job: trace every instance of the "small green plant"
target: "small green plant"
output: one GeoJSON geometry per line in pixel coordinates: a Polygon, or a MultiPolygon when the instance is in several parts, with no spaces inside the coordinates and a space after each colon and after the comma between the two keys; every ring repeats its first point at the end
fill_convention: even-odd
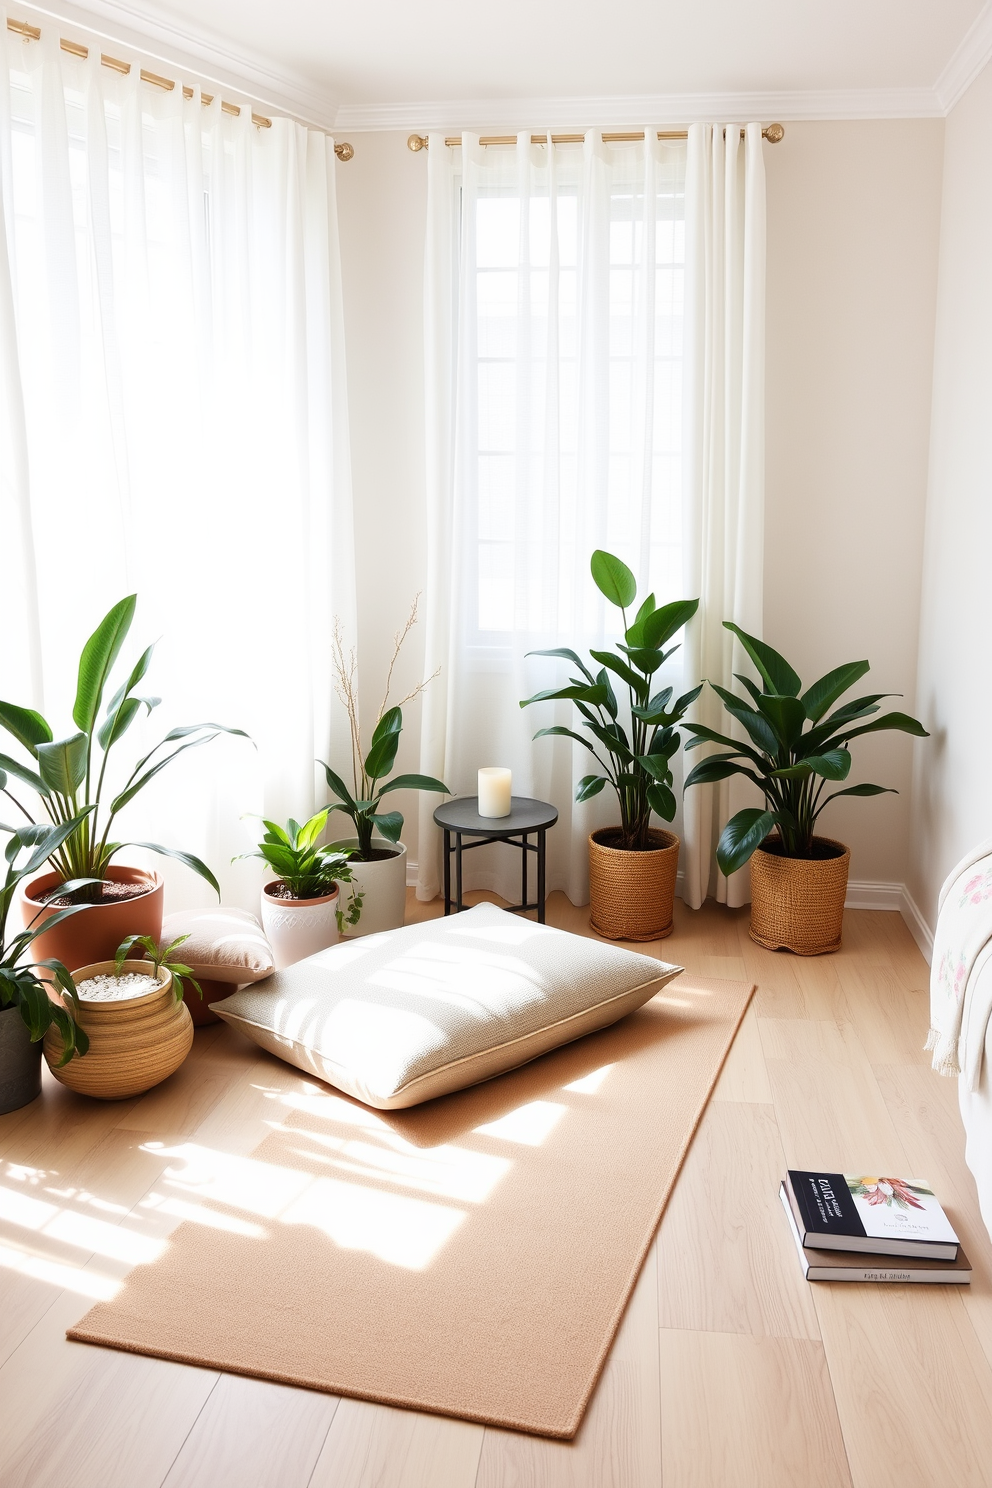
{"type": "Polygon", "coordinates": [[[591,576],[602,594],[621,610],[624,632],[618,651],[590,650],[590,657],[601,666],[595,676],[572,649],[557,648],[529,653],[563,658],[572,662],[581,675],[570,677],[566,686],[539,692],[520,703],[521,709],[539,701],[572,700],[591,739],[561,725],[541,729],[533,736],[569,736],[593,754],[603,773],[584,776],[576,790],[575,801],[589,800],[610,785],[617,795],[621,812],[620,848],[638,852],[650,847],[649,826],[652,811],[668,822],[675,817],[676,805],[670,761],[682,742],[676,727],[701,690],[700,686],[672,701],[672,686],[652,694],[653,676],[678,648],[662,649],[696,612],[699,600],[675,601],[658,609],[654,594],[648,595],[629,624],[626,613],[636,599],[636,579],[628,567],[616,556],[597,549],[591,557],[591,576]],[[627,686],[629,726],[620,721],[620,706],[608,673],[612,672],[627,686]]]}
{"type": "Polygon", "coordinates": [[[140,946],[151,965],[153,974],[157,976],[160,969],[170,973],[176,1001],[183,1000],[185,982],[189,981],[202,1000],[203,992],[190,967],[182,963],[172,960],[172,954],[178,946],[190,938],[188,933],[178,937],[167,945],[160,948],[152,937],[133,933],[125,939],[118,948],[115,958],[115,975],[122,976],[124,964],[135,946],[140,946]]]}
{"type": "MultiPolygon", "coordinates": [[[[290,898],[299,901],[320,898],[332,894],[337,884],[351,884],[354,876],[348,862],[352,852],[319,845],[318,841],[326,826],[330,808],[323,808],[302,825],[290,818],[285,828],[263,818],[265,836],[254,852],[239,855],[239,858],[260,858],[274,870],[290,898]]],[[[336,915],[339,931],[358,922],[364,896],[352,888],[347,909],[337,908],[336,915]]]]}
{"type": "Polygon", "coordinates": [[[334,641],[334,668],[335,690],[348,715],[352,758],[352,788],[327,764],[321,760],[328,786],[338,801],[327,809],[343,812],[352,819],[358,841],[357,859],[370,862],[373,857],[372,839],[374,831],[391,844],[399,841],[404,819],[399,811],[379,811],[380,803],[387,793],[402,789],[450,794],[444,783],[434,777],[416,773],[407,773],[387,779],[395,761],[403,725],[401,706],[419,695],[436,676],[437,672],[416,686],[398,705],[387,707],[394,668],[405,640],[417,619],[418,597],[414,601],[403,630],[394,636],[394,649],[387,675],[385,690],[368,752],[363,755],[358,697],[356,656],[353,650],[346,658],[340,621],[335,622],[334,641]]]}
{"type": "MultiPolygon", "coordinates": [[[[71,906],[48,916],[39,924],[40,909],[28,927],[7,940],[8,915],[19,884],[39,870],[53,852],[57,852],[67,837],[80,826],[78,815],[59,825],[31,825],[15,829],[1,824],[0,831],[10,833],[5,849],[7,870],[0,892],[0,1008],[16,1006],[33,1042],[41,1041],[53,1023],[62,1036],[63,1052],[59,1065],[64,1065],[75,1055],[85,1055],[89,1046],[88,1036],[76,1020],[79,1004],[72,976],[64,965],[53,958],[31,963],[27,955],[35,938],[75,914],[83,907],[71,906]],[[62,992],[61,1003],[48,994],[52,983],[62,992]]],[[[0,791],[7,778],[0,769],[0,791]]]]}
{"type": "Polygon", "coordinates": [[[0,754],[0,767],[5,777],[0,789],[29,823],[35,820],[19,798],[26,784],[39,798],[45,815],[56,825],[74,819],[72,831],[59,838],[48,859],[63,881],[51,891],[51,897],[62,897],[73,879],[81,902],[97,902],[101,883],[114,856],[125,846],[141,847],[179,860],[206,880],[219,895],[219,887],[211,870],[195,855],[153,843],[126,843],[111,839],[118,814],[166,767],[186,750],[207,743],[224,733],[248,738],[242,730],[209,723],[172,728],[154,748],[142,756],[119,788],[107,789],[107,772],[111,751],[143,711],[149,714],[162,700],[134,692],[148,671],[155,646],[147,647],[112,696],[101,719],[104,693],[134,616],[137,595],[130,595],[113,606],[84,646],[79,661],[77,690],[72,715],[77,731],[65,739],[55,740],[50,724],[35,710],[0,701],[0,723],[30,756],[28,762],[0,754]]]}
{"type": "Polygon", "coordinates": [[[734,674],[749,696],[747,701],[711,681],[727,712],[744,728],[751,742],[747,744],[697,723],[685,725],[694,736],[686,745],[687,751],[709,742],[724,746],[726,750],[701,760],[686,777],[685,788],[742,774],[764,793],[765,807],[748,807],[736,813],[723,829],[717,848],[718,867],[728,876],[746,864],[756,849],[777,829],[779,851],[785,858],[810,859],[816,857],[814,834],[818,818],[830,802],[844,796],[864,797],[896,792],[876,784],[858,784],[823,795],[828,783],[846,780],[851,768],[850,742],[859,735],[894,730],[918,737],[929,737],[921,722],[901,712],[889,712],[866,723],[858,722],[879,712],[878,704],[892,693],[861,696],[830,712],[843,695],[871,669],[867,660],[841,664],[804,690],[800,676],[776,650],[729,621],[723,625],[737,636],[757,670],[762,686],[739,674],[734,674]]]}

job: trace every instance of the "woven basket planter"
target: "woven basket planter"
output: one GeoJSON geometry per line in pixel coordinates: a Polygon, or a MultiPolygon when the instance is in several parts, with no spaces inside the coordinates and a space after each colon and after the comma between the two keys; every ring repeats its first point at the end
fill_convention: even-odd
{"type": "Polygon", "coordinates": [[[646,851],[627,851],[609,844],[620,835],[617,828],[605,828],[592,833],[589,838],[590,918],[592,929],[608,939],[642,941],[665,938],[672,933],[674,896],[680,843],[675,833],[656,829],[648,830],[652,848],[646,851]]]}
{"type": "MultiPolygon", "coordinates": [[[[176,1002],[170,973],[159,968],[157,990],[115,1003],[81,1000],[78,1021],[90,1038],[88,1054],[74,1057],[64,1066],[58,1067],[64,1048],[60,1032],[53,1024],[45,1034],[43,1049],[51,1072],[58,1081],[77,1093],[105,1100],[127,1099],[151,1089],[176,1071],[188,1055],[193,1042],[193,1025],[184,1001],[176,1002]]],[[[77,984],[91,977],[114,974],[114,963],[107,961],[75,969],[72,976],[77,984]]],[[[124,961],[123,971],[151,975],[149,964],[141,959],[124,961]]]]}
{"type": "Polygon", "coordinates": [[[749,933],[752,940],[769,949],[786,949],[800,955],[812,956],[836,951],[841,947],[843,916],[851,852],[844,844],[828,838],[814,837],[814,844],[824,851],[834,850],[834,855],[809,860],[783,857],[780,853],[759,847],[751,857],[751,916],[749,933]]]}

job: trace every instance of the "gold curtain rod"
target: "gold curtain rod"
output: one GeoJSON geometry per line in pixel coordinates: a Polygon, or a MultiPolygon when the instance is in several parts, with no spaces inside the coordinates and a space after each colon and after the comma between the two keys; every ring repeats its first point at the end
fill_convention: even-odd
{"type": "MultiPolygon", "coordinates": [[[[41,28],[29,23],[8,18],[7,23],[8,30],[27,40],[41,40],[41,28]]],[[[140,77],[142,81],[167,91],[173,91],[176,85],[175,81],[141,68],[140,77]]],[[[102,53],[100,59],[102,65],[122,75],[129,75],[132,63],[102,53]]],[[[83,59],[89,56],[89,48],[84,44],[60,38],[60,49],[68,54],[83,59]]],[[[351,143],[341,142],[334,145],[335,156],[342,161],[350,160],[355,153],[351,143]]],[[[241,106],[221,99],[220,109],[226,114],[237,117],[241,112],[241,106]]],[[[251,112],[251,120],[259,128],[271,128],[271,119],[251,112]]],[[[206,106],[213,102],[215,96],[201,91],[201,102],[206,106]]],[[[182,90],[184,98],[191,99],[194,95],[193,88],[184,84],[182,90]]]]}
{"type": "MultiPolygon", "coordinates": [[[[602,138],[605,143],[643,141],[645,137],[644,131],[630,132],[604,132],[602,138]]],[[[762,137],[772,144],[780,143],[785,133],[782,123],[772,123],[762,129],[762,137]]],[[[482,146],[510,146],[518,143],[515,135],[502,136],[482,136],[479,142],[482,146]]],[[[551,134],[551,143],[556,144],[575,144],[584,142],[584,134],[580,133],[551,134]]],[[[427,135],[410,134],[407,147],[414,153],[429,148],[427,135]]],[[[688,136],[688,130],[657,131],[658,141],[685,140],[688,136]]],[[[548,134],[531,134],[532,144],[548,144],[548,134]]],[[[461,144],[461,136],[450,136],[445,139],[446,146],[455,147],[461,144]]],[[[741,137],[745,138],[745,131],[741,129],[741,137]]]]}

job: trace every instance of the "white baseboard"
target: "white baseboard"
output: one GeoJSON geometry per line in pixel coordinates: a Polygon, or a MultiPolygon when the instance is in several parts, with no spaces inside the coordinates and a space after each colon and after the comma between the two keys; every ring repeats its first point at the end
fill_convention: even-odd
{"type": "Polygon", "coordinates": [[[900,908],[901,914],[920,950],[928,964],[932,964],[933,943],[934,937],[933,932],[907,887],[903,884],[900,908]]]}
{"type": "Polygon", "coordinates": [[[904,884],[892,882],[848,880],[845,908],[898,912],[901,908],[904,884]]]}

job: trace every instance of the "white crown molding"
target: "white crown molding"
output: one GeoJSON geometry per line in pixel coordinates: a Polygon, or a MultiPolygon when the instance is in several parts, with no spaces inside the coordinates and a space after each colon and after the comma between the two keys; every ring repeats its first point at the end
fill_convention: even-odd
{"type": "Polygon", "coordinates": [[[586,127],[624,128],[652,123],[663,127],[717,119],[779,121],[847,120],[940,117],[944,111],[931,87],[903,89],[851,90],[686,94],[544,99],[514,98],[372,105],[341,104],[334,123],[339,131],[359,132],[443,129],[450,132],[488,130],[507,132],[530,128],[575,129],[586,127]]]}
{"type": "Polygon", "coordinates": [[[986,0],[986,3],[935,83],[934,91],[945,116],[951,110],[992,57],[992,0],[986,0]]]}
{"type": "Polygon", "coordinates": [[[242,50],[220,36],[182,24],[161,11],[118,0],[89,0],[84,8],[66,0],[9,0],[11,14],[23,19],[36,16],[50,18],[77,31],[85,31],[110,46],[124,47],[164,67],[243,95],[245,99],[329,131],[334,129],[337,102],[306,78],[273,68],[268,60],[242,50]]]}
{"type": "Polygon", "coordinates": [[[311,79],[273,66],[270,60],[194,23],[171,16],[165,7],[140,0],[86,0],[84,7],[67,0],[22,0],[14,5],[14,14],[48,16],[200,80],[232,90],[255,103],[333,132],[425,131],[430,129],[514,132],[521,129],[625,128],[651,123],[664,127],[720,119],[796,122],[945,117],[992,56],[992,0],[988,1],[932,87],[701,93],[558,98],[507,98],[372,104],[340,103],[311,79]]]}

